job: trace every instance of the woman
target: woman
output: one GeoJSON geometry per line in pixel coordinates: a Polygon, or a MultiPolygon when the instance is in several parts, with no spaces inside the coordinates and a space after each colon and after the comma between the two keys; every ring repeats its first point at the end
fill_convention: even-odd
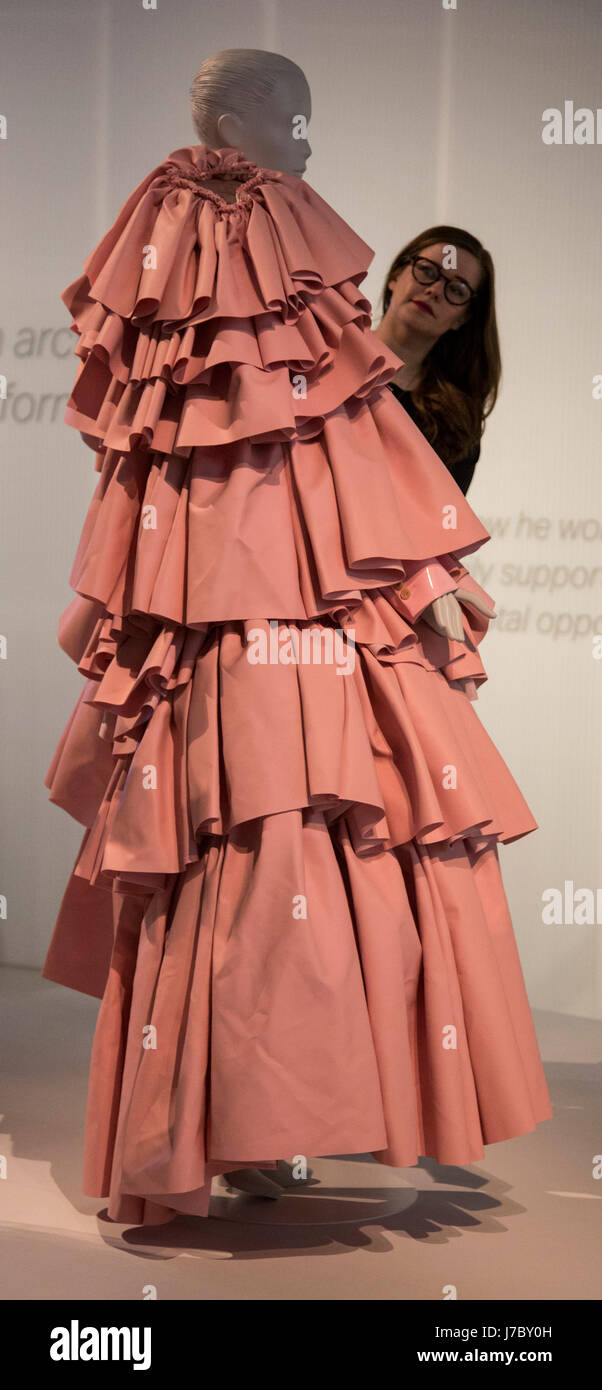
{"type": "Polygon", "coordinates": [[[491,412],[497,398],[501,367],[494,298],[494,269],[490,254],[474,236],[459,228],[443,225],[427,229],[407,244],[395,258],[387,274],[382,296],[383,318],[374,332],[404,363],[388,385],[441,458],[466,496],[480,453],[480,442],[485,419],[491,412]]]}

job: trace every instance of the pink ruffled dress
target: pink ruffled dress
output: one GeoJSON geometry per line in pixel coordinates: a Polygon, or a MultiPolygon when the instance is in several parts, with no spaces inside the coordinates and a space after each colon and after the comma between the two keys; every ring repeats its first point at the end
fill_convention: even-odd
{"type": "Polygon", "coordinates": [[[279,1158],[368,1152],[385,1165],[412,1166],[425,1154],[447,1165],[482,1159],[484,1145],[526,1133],[552,1114],[496,851],[538,827],[518,788],[474,710],[477,688],[487,678],[477,650],[489,623],[463,603],[464,641],[441,639],[419,616],[431,599],[461,585],[488,599],[461,562],[490,538],[447,470],[386,386],[400,362],[371,332],[370,306],[359,288],[374,253],[314,190],[298,178],[258,168],[237,152],[198,145],[176,150],[137,186],[63,298],[72,315],[79,365],[65,418],[95,447],[98,478],[69,580],[76,595],[59,622],[59,641],[85,679],[45,779],[52,800],[84,826],[82,844],[60,908],[42,975],[101,999],[92,1053],[85,1137],[84,1192],[105,1198],[114,1220],[155,1224],[181,1212],[208,1214],[212,1176],[245,1165],[274,1166],[279,1158]],[[236,200],[225,201],[211,180],[236,180],[236,200]]]}

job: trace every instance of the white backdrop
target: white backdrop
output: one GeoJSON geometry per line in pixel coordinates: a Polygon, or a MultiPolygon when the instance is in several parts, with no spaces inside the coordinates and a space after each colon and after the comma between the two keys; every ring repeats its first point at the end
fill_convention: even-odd
{"type": "Polygon", "coordinates": [[[308,181],[346,218],[377,253],[365,287],[375,301],[390,259],[410,236],[440,220],[466,227],[485,243],[495,260],[504,371],[502,395],[487,428],[469,500],[494,538],[468,565],[496,600],[499,616],[481,650],[490,679],[480,690],[478,713],[506,759],[541,829],[501,852],[501,862],[532,1005],[601,1018],[600,924],[544,924],[542,894],[568,882],[595,895],[600,876],[600,714],[602,662],[594,657],[592,634],[602,631],[601,401],[594,398],[593,377],[602,372],[601,315],[602,144],[549,146],[542,141],[542,113],[567,101],[594,110],[601,97],[602,13],[598,0],[461,0],[455,10],[431,0],[247,0],[158,0],[156,10],[139,0],[21,0],[2,5],[2,112],[8,127],[0,142],[4,287],[0,337],[0,370],[9,380],[9,397],[0,403],[2,466],[2,759],[0,959],[39,968],[83,830],[49,802],[42,781],[82,679],[56,643],[57,620],[71,598],[67,580],[95,477],[92,452],[61,422],[76,363],[60,291],[81,272],[82,263],[136,183],[175,147],[196,142],[187,107],[190,82],[201,59],[224,47],[260,47],[285,53],[304,67],[313,93],[308,181]]]}

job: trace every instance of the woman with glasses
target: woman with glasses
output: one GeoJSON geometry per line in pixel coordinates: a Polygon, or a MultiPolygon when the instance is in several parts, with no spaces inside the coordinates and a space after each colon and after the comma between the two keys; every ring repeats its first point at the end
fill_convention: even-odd
{"type": "Polygon", "coordinates": [[[490,254],[474,236],[458,227],[439,225],[420,233],[397,254],[387,274],[382,296],[383,316],[374,333],[402,359],[402,365],[388,385],[444,462],[464,494],[468,491],[480,452],[480,442],[485,419],[491,412],[497,397],[501,367],[494,298],[494,269],[490,254]]]}

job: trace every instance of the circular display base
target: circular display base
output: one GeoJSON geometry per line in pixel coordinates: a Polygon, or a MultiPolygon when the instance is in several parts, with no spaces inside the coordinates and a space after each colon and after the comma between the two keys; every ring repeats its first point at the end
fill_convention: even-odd
{"type": "Polygon", "coordinates": [[[225,1178],[216,1179],[209,1214],[214,1218],[259,1225],[284,1227],[288,1226],[354,1224],[391,1216],[411,1207],[417,1200],[418,1192],[399,1170],[372,1162],[325,1158],[311,1159],[312,1177],[305,1182],[282,1188],[282,1195],[277,1199],[253,1196],[227,1189],[225,1178]]]}

